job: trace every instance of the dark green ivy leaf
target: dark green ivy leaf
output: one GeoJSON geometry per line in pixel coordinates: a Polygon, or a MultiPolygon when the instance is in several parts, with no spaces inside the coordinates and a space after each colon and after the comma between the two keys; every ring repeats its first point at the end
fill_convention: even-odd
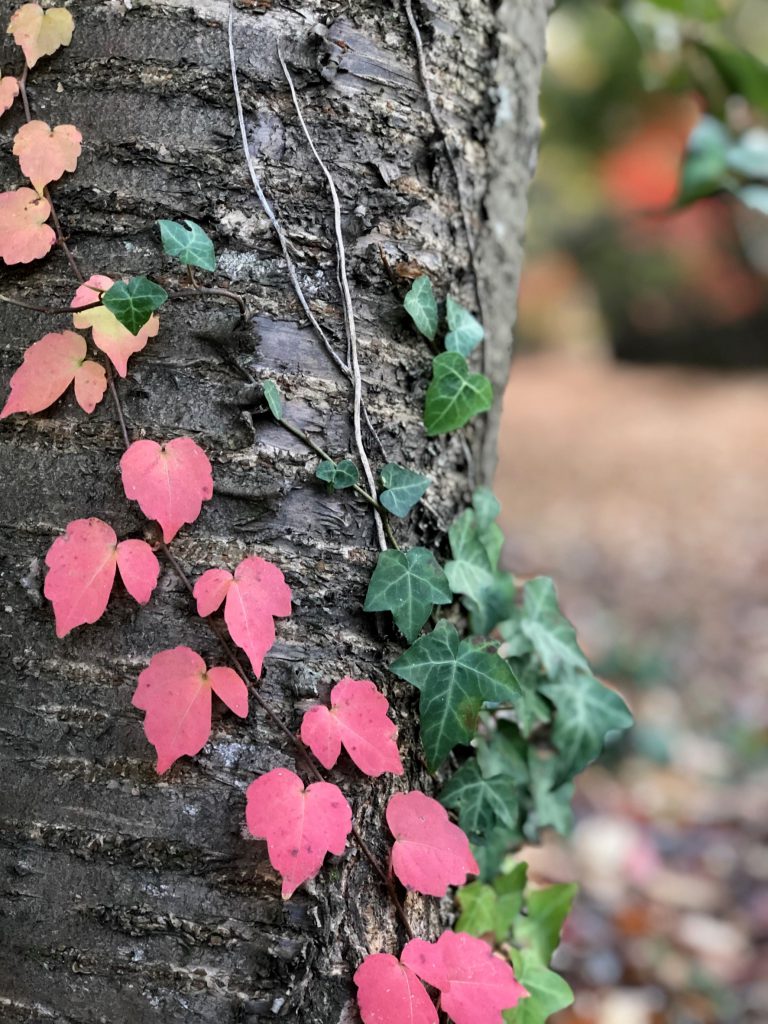
{"type": "Polygon", "coordinates": [[[505,826],[500,826],[490,831],[482,840],[477,839],[471,843],[473,853],[480,868],[480,878],[487,882],[495,880],[502,869],[509,853],[523,844],[524,838],[521,831],[511,830],[505,826]]]}
{"type": "Polygon", "coordinates": [[[262,391],[270,411],[275,419],[279,421],[282,416],[282,396],[280,391],[276,384],[271,380],[266,380],[262,382],[262,391]]]}
{"type": "Polygon", "coordinates": [[[460,827],[470,836],[482,835],[499,824],[515,830],[519,819],[518,787],[513,779],[504,775],[497,775],[491,778],[484,777],[475,758],[470,758],[463,764],[442,789],[440,800],[445,806],[458,810],[460,827]]]}
{"type": "Polygon", "coordinates": [[[186,228],[181,223],[170,220],[158,220],[163,248],[167,254],[177,258],[186,265],[192,265],[211,272],[216,271],[216,260],[213,243],[203,229],[193,221],[185,219],[186,228]]]}
{"type": "Polygon", "coordinates": [[[438,324],[438,309],[430,278],[426,276],[421,276],[415,279],[404,300],[404,307],[409,314],[419,332],[425,336],[431,341],[435,340],[438,324]]]}
{"type": "Polygon", "coordinates": [[[391,667],[393,672],[419,689],[421,694],[420,703],[421,735],[429,767],[435,770],[456,745],[470,742],[474,734],[480,709],[485,701],[513,704],[518,700],[519,685],[508,664],[496,654],[467,640],[461,640],[454,626],[443,619],[431,633],[419,638],[391,667]]]}
{"type": "Polygon", "coordinates": [[[455,430],[467,424],[474,416],[491,408],[493,397],[491,382],[484,375],[471,372],[465,358],[456,352],[444,352],[433,359],[433,376],[427,391],[424,418],[427,436],[434,436],[455,430]]]}
{"type": "Polygon", "coordinates": [[[445,346],[447,351],[456,352],[466,357],[484,340],[484,330],[479,321],[467,310],[449,296],[446,301],[446,309],[449,331],[445,339],[445,346]]]}
{"type": "Polygon", "coordinates": [[[529,749],[528,759],[530,782],[531,808],[523,829],[526,838],[532,842],[538,842],[541,829],[550,827],[563,836],[569,835],[573,825],[573,815],[572,804],[574,789],[572,782],[562,782],[559,777],[559,760],[554,757],[544,758],[535,753],[534,749],[529,749]]]}
{"type": "Polygon", "coordinates": [[[525,987],[530,995],[518,1003],[516,1007],[505,1011],[503,1017],[505,1024],[544,1024],[554,1014],[572,1004],[574,1000],[574,994],[567,982],[543,963],[533,950],[519,950],[512,948],[509,953],[517,981],[525,987]]]}
{"type": "Polygon", "coordinates": [[[428,619],[434,606],[452,603],[453,597],[445,575],[432,553],[424,548],[419,547],[404,551],[389,550],[381,553],[369,585],[364,606],[365,611],[388,611],[392,613],[395,623],[409,643],[413,642],[428,619]]]}
{"type": "Polygon", "coordinates": [[[538,577],[524,584],[522,609],[516,609],[514,615],[500,625],[500,631],[505,640],[504,650],[508,656],[517,656],[533,649],[540,658],[546,672],[552,680],[564,669],[575,669],[588,672],[588,664],[578,645],[574,628],[560,611],[553,581],[548,577],[538,577]]]}
{"type": "Polygon", "coordinates": [[[382,468],[380,475],[384,489],[380,495],[380,502],[392,514],[399,517],[405,516],[420,499],[426,491],[431,481],[426,477],[395,464],[389,463],[382,468]]]}
{"type": "Polygon", "coordinates": [[[625,731],[633,725],[633,718],[626,704],[620,695],[602,684],[588,673],[567,672],[558,681],[544,685],[540,691],[556,706],[556,713],[552,733],[552,741],[559,754],[558,762],[561,778],[572,777],[599,756],[608,733],[625,731]]]}
{"type": "Polygon", "coordinates": [[[155,310],[161,307],[169,297],[163,288],[142,276],[131,279],[126,283],[117,280],[103,295],[102,300],[104,305],[131,334],[136,335],[147,322],[155,310]]]}
{"type": "MultiPolygon", "coordinates": [[[[463,603],[470,613],[470,623],[473,634],[486,635],[501,621],[513,614],[516,588],[511,574],[496,569],[500,550],[496,531],[500,531],[495,522],[485,522],[486,508],[482,520],[475,508],[466,510],[455,521],[448,532],[453,558],[444,568],[453,592],[463,596],[463,603]],[[479,529],[482,521],[485,528],[479,529]]],[[[476,503],[480,492],[475,492],[476,503]]]]}
{"type": "Polygon", "coordinates": [[[358,470],[354,463],[346,458],[337,463],[327,460],[321,461],[316,470],[315,474],[317,478],[329,484],[332,489],[337,490],[353,487],[358,483],[359,477],[358,470]]]}

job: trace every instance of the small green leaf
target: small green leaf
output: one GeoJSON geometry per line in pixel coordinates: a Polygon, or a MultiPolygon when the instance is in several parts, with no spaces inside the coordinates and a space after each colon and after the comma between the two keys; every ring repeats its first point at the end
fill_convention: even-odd
{"type": "Polygon", "coordinates": [[[263,394],[271,413],[275,419],[279,421],[282,417],[283,404],[281,392],[275,383],[271,380],[266,380],[262,382],[263,394]]]}
{"type": "Polygon", "coordinates": [[[562,669],[569,668],[589,672],[588,664],[578,645],[574,628],[560,611],[553,581],[548,577],[538,577],[525,583],[523,590],[523,608],[515,610],[514,614],[500,625],[499,629],[506,642],[503,646],[504,656],[517,656],[533,649],[539,657],[546,672],[553,680],[562,669]]]}
{"type": "Polygon", "coordinates": [[[502,869],[510,851],[519,847],[525,841],[521,831],[517,830],[511,830],[505,826],[500,826],[492,830],[481,839],[477,839],[472,842],[472,850],[480,868],[480,878],[484,881],[493,881],[502,869]]]}
{"type": "Polygon", "coordinates": [[[167,254],[177,258],[186,265],[192,265],[211,272],[216,271],[216,258],[212,241],[200,226],[191,220],[185,219],[186,229],[181,223],[170,220],[158,220],[163,248],[167,254]]]}
{"type": "Polygon", "coordinates": [[[571,909],[579,887],[571,882],[570,884],[555,884],[543,889],[528,892],[526,897],[527,915],[518,919],[515,928],[515,939],[529,948],[539,959],[541,963],[548,964],[559,943],[562,926],[571,909]]]}
{"type": "Polygon", "coordinates": [[[541,829],[551,827],[562,836],[568,836],[573,826],[573,814],[572,805],[574,786],[570,781],[558,785],[559,763],[557,758],[539,756],[531,747],[528,758],[532,804],[523,830],[527,839],[532,842],[538,842],[541,829]]]}
{"type": "Polygon", "coordinates": [[[475,509],[468,509],[454,522],[449,531],[449,537],[453,559],[446,564],[445,569],[452,591],[463,596],[463,603],[470,613],[470,623],[473,634],[486,635],[501,621],[509,618],[514,613],[515,584],[511,574],[496,570],[500,549],[497,534],[502,533],[493,521],[488,522],[486,517],[489,510],[483,494],[479,490],[475,496],[483,510],[482,520],[475,509]],[[484,525],[483,532],[479,529],[481,520],[484,525]]]}
{"type": "Polygon", "coordinates": [[[395,464],[389,463],[382,468],[380,475],[385,489],[380,496],[380,502],[392,514],[399,517],[405,516],[420,499],[426,491],[431,481],[426,477],[395,464]]]}
{"type": "Polygon", "coordinates": [[[464,932],[479,937],[495,932],[495,916],[497,898],[494,888],[477,880],[464,886],[457,891],[457,900],[461,909],[461,914],[455,926],[456,931],[464,932]]]}
{"type": "Polygon", "coordinates": [[[427,391],[424,418],[425,425],[428,436],[434,436],[455,430],[467,424],[474,416],[491,408],[493,397],[491,382],[484,375],[470,372],[466,359],[455,352],[445,352],[433,359],[433,376],[427,391]]]}
{"type": "Polygon", "coordinates": [[[155,310],[161,307],[169,297],[163,288],[142,276],[131,279],[126,283],[117,280],[103,295],[102,300],[104,305],[130,333],[136,335],[147,322],[155,310]]]}
{"type": "Polygon", "coordinates": [[[438,309],[430,278],[426,276],[421,276],[415,279],[404,300],[404,307],[409,314],[419,332],[432,341],[436,338],[438,323],[438,309]]]}
{"type": "Polygon", "coordinates": [[[574,1000],[574,994],[567,982],[555,972],[543,964],[533,950],[519,950],[512,948],[509,953],[517,981],[525,987],[530,995],[518,1003],[516,1007],[505,1011],[503,1017],[505,1024],[544,1024],[554,1014],[571,1005],[574,1000]]]}
{"type": "Polygon", "coordinates": [[[484,330],[479,321],[467,310],[448,296],[446,302],[446,310],[448,325],[450,330],[445,339],[445,346],[447,351],[456,352],[466,357],[484,340],[484,330]]]}
{"type": "Polygon", "coordinates": [[[726,129],[716,118],[710,115],[703,115],[692,130],[688,140],[682,169],[680,191],[680,202],[686,203],[711,194],[722,188],[727,168],[727,154],[730,139],[726,129]]]}
{"type": "Polygon", "coordinates": [[[519,792],[515,781],[508,776],[498,775],[492,778],[485,778],[481,773],[476,759],[471,758],[464,763],[445,785],[440,795],[440,800],[445,806],[458,810],[460,827],[470,836],[482,835],[499,824],[515,830],[519,817],[519,792]]]}
{"type": "Polygon", "coordinates": [[[539,670],[538,666],[530,659],[515,659],[511,661],[512,667],[519,679],[521,686],[521,700],[516,710],[516,718],[521,734],[527,738],[540,725],[549,722],[553,716],[551,706],[540,694],[538,689],[548,681],[547,676],[539,670]]]}
{"type": "Polygon", "coordinates": [[[328,460],[321,461],[316,470],[315,474],[317,478],[327,483],[332,489],[337,490],[353,487],[358,483],[359,477],[358,470],[354,463],[344,458],[338,464],[328,460]]]}
{"type": "Polygon", "coordinates": [[[434,606],[450,604],[453,599],[445,574],[431,552],[424,548],[418,547],[405,551],[388,550],[381,553],[369,585],[364,606],[365,611],[388,611],[392,613],[396,625],[409,643],[413,642],[428,619],[434,606]]]}
{"type": "Polygon", "coordinates": [[[421,735],[429,767],[435,770],[456,745],[469,742],[474,735],[479,712],[484,702],[514,704],[518,699],[519,685],[508,664],[496,654],[467,640],[460,640],[455,626],[442,619],[433,631],[420,638],[390,666],[394,674],[407,681],[420,690],[421,735]]]}
{"type": "Polygon", "coordinates": [[[591,675],[583,672],[566,672],[558,681],[542,686],[541,691],[555,706],[557,711],[552,732],[552,742],[559,753],[560,778],[570,777],[579,772],[600,755],[608,733],[625,731],[633,725],[633,718],[626,704],[619,694],[603,685],[591,675]]]}
{"type": "Polygon", "coordinates": [[[505,776],[513,780],[517,785],[521,786],[527,783],[529,774],[526,753],[527,747],[514,724],[508,721],[489,715],[490,721],[484,735],[476,740],[477,763],[484,777],[489,779],[498,776],[505,776]]]}

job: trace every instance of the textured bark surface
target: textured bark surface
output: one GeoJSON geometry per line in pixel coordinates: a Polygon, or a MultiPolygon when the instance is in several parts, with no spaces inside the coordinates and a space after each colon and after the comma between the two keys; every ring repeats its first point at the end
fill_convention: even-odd
{"type": "MultiPolygon", "coordinates": [[[[125,501],[116,468],[123,447],[109,399],[88,419],[66,398],[46,414],[3,422],[0,435],[2,782],[0,789],[0,1017],[10,1022],[220,1024],[282,1018],[315,1024],[356,1021],[350,975],[368,949],[395,950],[403,940],[385,893],[354,844],[284,905],[263,845],[244,835],[244,789],[256,775],[278,765],[294,766],[293,752],[255,706],[246,722],[220,713],[205,751],[159,779],[131,697],[138,674],[156,650],[188,643],[213,664],[223,657],[167,565],[153,601],[141,610],[118,588],[102,621],[57,641],[42,590],[44,552],[69,520],[100,515],[123,536],[140,536],[145,527],[136,506],[125,501]]],[[[219,282],[243,293],[257,314],[247,329],[233,332],[234,308],[203,301],[176,303],[163,311],[161,333],[135,358],[120,389],[133,438],[192,435],[212,457],[217,492],[196,524],[183,530],[172,548],[191,576],[255,552],[280,564],[295,594],[294,617],[278,624],[278,642],[267,659],[260,691],[293,730],[305,708],[343,675],[372,678],[391,696],[410,784],[425,784],[417,757],[414,692],[386,673],[398,640],[360,609],[376,554],[371,515],[347,493],[328,496],[313,478],[316,460],[278,426],[259,418],[253,432],[242,414],[242,383],[228,356],[280,382],[291,417],[334,454],[352,451],[350,390],[301,318],[273,235],[251,189],[236,133],[225,33],[227,4],[218,0],[72,0],[76,29],[72,47],[40,63],[29,78],[34,117],[79,126],[86,145],[77,173],[55,186],[56,203],[85,273],[152,274],[171,283],[177,268],[160,254],[154,219],[194,217],[213,234],[219,255],[219,282]]],[[[426,443],[420,419],[431,354],[409,327],[383,262],[415,261],[432,274],[438,288],[472,303],[471,273],[453,179],[424,104],[411,37],[400,5],[378,0],[245,0],[237,5],[236,36],[252,151],[294,246],[304,286],[318,315],[338,340],[342,338],[328,194],[299,129],[275,52],[278,39],[293,70],[307,121],[341,191],[368,409],[391,458],[427,473],[435,480],[419,512],[398,528],[403,542],[442,547],[444,532],[468,491],[493,461],[481,428],[426,443]]],[[[498,394],[506,376],[527,189],[537,133],[537,95],[546,9],[536,0],[436,0],[425,5],[425,46],[433,87],[456,147],[478,237],[481,284],[492,341],[486,359],[498,394]]],[[[37,266],[2,269],[2,291],[55,304],[67,303],[76,287],[63,256],[56,251],[37,266]]],[[[383,860],[389,844],[382,816],[391,781],[366,782],[345,765],[332,775],[351,797],[359,827],[383,860]]],[[[31,340],[70,324],[1,304],[0,378],[5,385],[31,340]]],[[[10,148],[21,114],[17,108],[0,127],[2,188],[21,183],[10,148]]],[[[436,901],[408,899],[414,930],[427,937],[439,925],[436,901]]],[[[16,55],[5,43],[2,69],[11,72],[16,55]]],[[[2,0],[2,25],[16,5],[2,0]]]]}

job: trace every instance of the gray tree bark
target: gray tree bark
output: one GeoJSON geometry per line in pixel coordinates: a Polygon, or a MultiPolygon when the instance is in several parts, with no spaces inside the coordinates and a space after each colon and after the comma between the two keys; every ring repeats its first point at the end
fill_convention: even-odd
{"type": "MultiPolygon", "coordinates": [[[[156,651],[187,643],[213,665],[226,662],[167,565],[151,603],[140,609],[117,587],[104,618],[57,641],[42,589],[44,552],[70,519],[98,515],[121,536],[141,536],[146,525],[122,492],[117,467],[123,449],[110,396],[87,418],[68,397],[44,415],[5,420],[0,433],[2,776],[0,787],[0,1016],[3,1021],[78,1024],[255,1022],[275,1017],[314,1024],[357,1021],[351,975],[367,951],[398,951],[404,939],[385,890],[354,843],[284,904],[264,846],[244,831],[244,790],[254,777],[278,765],[294,767],[294,752],[254,704],[247,721],[216,713],[210,744],[159,780],[132,696],[138,674],[156,651]]],[[[234,330],[235,308],[206,300],[172,304],[163,311],[161,333],[133,360],[120,389],[132,438],[193,436],[213,460],[216,491],[197,522],[180,533],[172,548],[191,577],[256,553],[281,565],[294,592],[294,615],[278,622],[278,640],[266,663],[260,691],[291,730],[305,709],[344,675],[373,679],[390,696],[407,776],[393,785],[430,785],[419,763],[414,693],[385,669],[400,648],[388,625],[360,612],[376,553],[370,511],[346,492],[329,496],[314,479],[315,459],[276,424],[257,419],[254,433],[243,418],[233,357],[258,377],[273,376],[287,398],[289,416],[334,454],[352,453],[350,389],[303,320],[273,234],[252,192],[237,133],[226,43],[227,2],[216,0],[66,0],[77,22],[72,46],[35,67],[28,86],[35,118],[79,126],[86,144],[77,172],[55,186],[54,198],[84,273],[151,274],[171,281],[178,268],[160,255],[155,218],[195,218],[214,236],[219,257],[219,282],[242,293],[257,314],[245,330],[234,330]]],[[[293,245],[302,280],[315,312],[336,339],[343,338],[328,192],[301,134],[276,54],[278,39],[296,80],[305,117],[340,190],[368,410],[391,459],[428,474],[434,481],[420,509],[397,529],[402,541],[443,549],[445,531],[468,492],[492,471],[497,416],[449,437],[426,442],[420,418],[431,353],[408,325],[387,268],[415,262],[437,286],[474,306],[472,270],[454,180],[425,103],[412,37],[400,3],[379,0],[239,0],[234,26],[252,153],[293,245]]],[[[538,133],[537,98],[547,6],[538,0],[428,0],[419,9],[432,88],[454,148],[477,246],[476,266],[489,336],[485,361],[499,398],[508,367],[526,201],[538,133]]],[[[331,774],[349,795],[361,833],[384,862],[390,841],[382,815],[393,781],[368,781],[346,766],[331,774]]],[[[61,252],[33,266],[2,269],[2,292],[57,305],[68,303],[76,286],[61,252]]],[[[5,386],[31,341],[71,323],[1,304],[0,376],[5,386]]],[[[10,147],[22,115],[17,107],[0,126],[0,168],[5,189],[22,184],[10,147]]],[[[440,927],[436,900],[406,899],[413,930],[427,938],[440,927]]],[[[3,49],[3,71],[20,70],[9,41],[3,49]]],[[[2,24],[17,4],[2,0],[2,24]]]]}

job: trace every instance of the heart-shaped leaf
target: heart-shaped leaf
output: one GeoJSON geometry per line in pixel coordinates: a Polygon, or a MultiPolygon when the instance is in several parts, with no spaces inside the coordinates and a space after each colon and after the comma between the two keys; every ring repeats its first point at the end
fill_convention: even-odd
{"type": "Polygon", "coordinates": [[[419,331],[431,341],[435,340],[438,324],[438,310],[430,278],[426,275],[416,278],[404,300],[404,306],[419,331]]]}
{"type": "Polygon", "coordinates": [[[168,294],[163,288],[141,276],[130,279],[127,283],[118,280],[103,294],[102,303],[131,334],[138,335],[155,311],[163,305],[168,298],[168,294]]]}
{"type": "Polygon", "coordinates": [[[16,412],[36,413],[46,409],[62,395],[70,384],[74,381],[76,400],[86,413],[91,413],[103,397],[107,386],[105,368],[86,358],[87,350],[85,339],[71,331],[46,334],[26,350],[23,362],[11,378],[11,395],[0,413],[0,420],[16,412]]]}
{"type": "Polygon", "coordinates": [[[163,248],[166,253],[177,258],[186,265],[192,265],[211,272],[216,271],[216,260],[213,243],[203,229],[195,222],[185,218],[184,224],[170,220],[158,220],[163,248]]]}
{"type": "Polygon", "coordinates": [[[389,512],[399,517],[405,516],[420,499],[428,488],[431,481],[427,477],[395,464],[389,463],[382,468],[380,475],[384,489],[380,496],[380,502],[389,512]]]}
{"type": "Polygon", "coordinates": [[[424,548],[418,547],[405,551],[387,550],[380,554],[368,588],[364,607],[364,611],[390,611],[398,628],[409,642],[413,642],[430,615],[434,605],[452,604],[453,597],[446,576],[431,552],[424,548]]]}
{"type": "Polygon", "coordinates": [[[332,489],[337,490],[353,487],[359,482],[359,475],[358,470],[354,463],[344,458],[338,464],[328,460],[321,461],[316,470],[315,474],[317,478],[327,483],[332,489]]]}
{"type": "Polygon", "coordinates": [[[13,191],[0,193],[0,259],[8,265],[31,262],[44,256],[50,251],[56,240],[56,232],[46,223],[51,212],[50,203],[33,189],[24,187],[13,191]]]}
{"type": "Polygon", "coordinates": [[[69,11],[63,8],[54,8],[44,11],[38,3],[27,3],[14,12],[10,20],[7,32],[12,35],[16,44],[22,48],[28,66],[31,70],[41,57],[51,55],[61,46],[68,46],[71,41],[74,28],[74,21],[69,11]]]}
{"type": "Polygon", "coordinates": [[[493,397],[491,382],[484,375],[470,372],[466,359],[456,352],[445,352],[433,359],[433,377],[427,390],[424,421],[428,436],[434,436],[455,430],[465,425],[474,416],[491,408],[493,397]]]}
{"type": "Polygon", "coordinates": [[[471,353],[484,338],[484,329],[478,320],[467,310],[449,296],[446,301],[446,314],[450,330],[445,339],[445,346],[447,351],[456,352],[466,357],[471,353]]]}
{"type": "Polygon", "coordinates": [[[46,185],[59,179],[66,172],[74,172],[81,152],[82,135],[74,125],[59,125],[52,129],[44,121],[34,120],[22,126],[14,137],[13,153],[18,157],[22,173],[29,178],[38,193],[42,195],[46,185]]]}

